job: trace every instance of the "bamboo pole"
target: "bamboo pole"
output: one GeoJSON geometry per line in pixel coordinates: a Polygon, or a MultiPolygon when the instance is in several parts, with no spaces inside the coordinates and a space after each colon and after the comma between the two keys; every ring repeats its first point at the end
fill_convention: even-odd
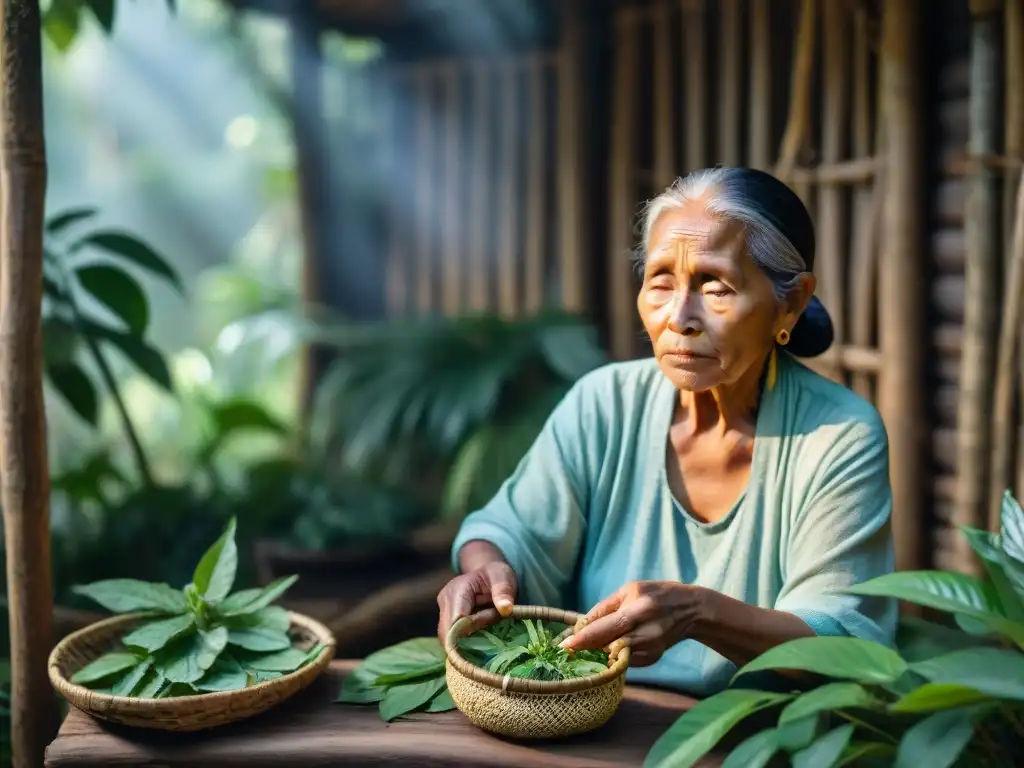
{"type": "Polygon", "coordinates": [[[50,493],[43,386],[41,314],[44,210],[47,173],[44,131],[40,11],[37,0],[7,0],[0,4],[2,19],[2,143],[0,147],[0,458],[11,663],[11,743],[14,768],[32,768],[43,765],[45,748],[57,731],[56,700],[47,678],[47,658],[53,643],[53,618],[49,510],[50,493]]]}
{"type": "Polygon", "coordinates": [[[586,189],[586,129],[589,114],[585,89],[585,26],[582,0],[563,0],[562,46],[558,56],[558,95],[557,122],[559,215],[560,269],[561,297],[563,309],[580,314],[588,309],[588,270],[585,262],[586,238],[583,204],[583,196],[586,189]]]}
{"type": "MultiPolygon", "coordinates": [[[[519,160],[519,139],[515,117],[519,109],[518,84],[518,73],[509,60],[503,60],[498,69],[498,87],[500,91],[499,123],[501,127],[499,145],[499,181],[498,191],[497,254],[500,278],[499,291],[499,308],[503,317],[510,319],[516,317],[520,310],[520,299],[518,262],[519,256],[519,204],[517,167],[519,160]]],[[[525,228],[528,238],[534,228],[540,229],[540,224],[534,224],[528,217],[525,228]]],[[[533,151],[533,142],[540,144],[544,141],[542,136],[531,137],[530,151],[533,151]]]]}
{"type": "Polygon", "coordinates": [[[654,140],[653,144],[655,184],[658,189],[668,186],[677,176],[675,155],[676,145],[676,138],[674,130],[674,89],[673,66],[674,59],[669,20],[669,8],[665,2],[661,2],[654,8],[653,31],[653,89],[654,99],[653,108],[654,140]]]}
{"type": "Polygon", "coordinates": [[[817,16],[817,0],[802,0],[800,22],[798,29],[791,78],[790,97],[790,107],[775,172],[780,179],[788,182],[788,177],[798,161],[800,152],[811,130],[811,108],[816,40],[817,16]]]}
{"type": "Polygon", "coordinates": [[[547,117],[545,94],[545,62],[532,58],[528,65],[526,78],[529,124],[527,158],[527,173],[525,273],[525,308],[528,315],[534,314],[542,308],[544,300],[545,237],[546,199],[545,178],[546,150],[548,142],[547,117]]]}
{"type": "Polygon", "coordinates": [[[685,174],[708,165],[707,112],[707,74],[708,56],[706,42],[706,0],[683,0],[683,37],[686,54],[684,61],[685,77],[683,92],[684,103],[682,112],[685,123],[685,174]]]}
{"type": "Polygon", "coordinates": [[[1016,211],[1008,274],[1005,286],[1002,319],[999,335],[998,358],[995,381],[994,405],[992,415],[993,444],[992,451],[992,473],[989,491],[989,505],[988,526],[992,531],[999,531],[1002,494],[1012,483],[1012,443],[1015,430],[1013,400],[1018,368],[1018,354],[1021,343],[1021,327],[1024,322],[1024,240],[1024,175],[1017,191],[1016,211]]]}
{"type": "MultiPolygon", "coordinates": [[[[825,68],[824,79],[822,158],[825,163],[837,163],[844,153],[849,121],[848,32],[845,22],[847,9],[838,3],[826,2],[823,9],[824,35],[823,55],[825,68]]],[[[844,255],[848,240],[844,189],[834,182],[822,185],[819,194],[819,255],[816,265],[821,278],[821,297],[833,320],[836,344],[842,345],[847,339],[845,295],[843,273],[844,255]]],[[[841,368],[833,368],[831,378],[842,381],[845,375],[841,368]]]]}
{"type": "Polygon", "coordinates": [[[741,123],[740,115],[743,84],[741,71],[742,53],[742,19],[738,0],[718,0],[720,27],[719,91],[717,101],[718,135],[717,160],[727,166],[739,166],[742,162],[741,123]]]}
{"type": "MultiPolygon", "coordinates": [[[[1006,61],[1005,72],[1006,103],[1005,152],[1019,160],[1024,159],[1024,94],[1020,86],[1020,75],[1024,70],[1024,0],[1006,0],[1005,25],[1006,29],[1005,50],[1006,61]]],[[[1024,498],[1024,334],[1021,335],[1018,357],[1019,364],[1018,377],[1019,386],[1018,433],[1016,437],[1017,469],[1014,485],[1017,498],[1024,498]]],[[[1013,184],[1008,182],[1007,189],[1012,190],[1013,184]]],[[[1019,168],[1015,174],[1019,179],[1021,175],[1019,168]]],[[[1007,179],[1015,178],[1012,173],[1007,179]]],[[[1008,211],[1010,202],[1008,194],[1008,211]]]]}
{"type": "Polygon", "coordinates": [[[402,96],[402,79],[391,72],[388,76],[379,76],[378,83],[380,87],[380,123],[385,149],[387,230],[387,273],[386,290],[388,314],[392,317],[404,317],[408,315],[410,307],[411,262],[409,252],[408,222],[409,210],[403,203],[405,199],[405,170],[402,162],[406,145],[405,139],[404,100],[402,96]]]}
{"type": "Polygon", "coordinates": [[[772,157],[773,105],[772,53],[770,20],[771,16],[771,0],[759,0],[749,4],[750,14],[750,48],[751,66],[749,92],[750,115],[747,153],[749,166],[766,171],[770,169],[772,157]]]}
{"type": "MultiPolygon", "coordinates": [[[[959,376],[960,396],[957,425],[957,524],[985,527],[988,519],[986,501],[989,484],[989,466],[991,446],[992,382],[995,372],[995,342],[998,331],[1000,297],[998,289],[1002,258],[999,251],[996,213],[998,209],[997,188],[992,171],[984,167],[976,167],[970,177],[965,216],[966,257],[965,270],[964,341],[959,376]]],[[[998,106],[996,91],[999,29],[998,3],[994,0],[971,0],[971,38],[970,127],[968,151],[973,154],[995,153],[998,106]]],[[[959,559],[963,570],[977,573],[981,567],[965,540],[959,547],[959,559]]]]}
{"type": "Polygon", "coordinates": [[[470,195],[468,200],[470,235],[470,246],[467,252],[469,293],[469,306],[472,311],[481,312],[490,308],[490,263],[488,243],[492,206],[490,198],[492,176],[490,172],[491,138],[493,133],[491,114],[491,68],[485,64],[474,64],[469,67],[472,85],[472,126],[469,137],[473,147],[473,160],[470,167],[470,195]]]}
{"type": "Polygon", "coordinates": [[[609,230],[608,283],[610,318],[610,348],[614,359],[627,359],[633,356],[635,339],[634,326],[636,291],[627,256],[631,244],[632,221],[635,196],[634,180],[636,132],[636,112],[638,65],[638,32],[632,8],[624,8],[615,16],[616,41],[612,98],[611,148],[609,195],[609,230]]]}
{"type": "Polygon", "coordinates": [[[433,113],[432,94],[433,79],[429,76],[414,72],[411,82],[416,111],[414,140],[416,173],[414,180],[415,188],[415,223],[413,239],[415,251],[415,273],[416,307],[419,313],[427,314],[435,310],[434,263],[435,219],[433,214],[436,196],[434,165],[436,146],[436,121],[433,113]]]}
{"type": "Polygon", "coordinates": [[[923,18],[920,0],[882,3],[881,77],[880,112],[885,124],[886,203],[884,209],[879,288],[881,338],[880,345],[884,363],[879,375],[878,404],[886,424],[890,446],[890,472],[893,494],[893,527],[897,568],[918,569],[924,564],[922,534],[924,516],[922,502],[927,421],[924,410],[923,354],[924,322],[923,295],[925,254],[922,239],[922,220],[925,202],[921,131],[923,82],[919,54],[923,18]]]}
{"type": "Polygon", "coordinates": [[[463,310],[465,266],[463,255],[463,236],[461,202],[463,142],[461,121],[462,111],[462,91],[458,68],[454,64],[443,73],[442,85],[443,113],[442,146],[443,166],[442,170],[443,186],[441,202],[442,208],[441,251],[440,258],[442,311],[449,316],[459,315],[463,310]]]}

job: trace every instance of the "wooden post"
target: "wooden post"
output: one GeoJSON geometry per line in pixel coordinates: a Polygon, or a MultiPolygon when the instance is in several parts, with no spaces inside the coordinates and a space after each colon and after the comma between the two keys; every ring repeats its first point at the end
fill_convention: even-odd
{"type": "Polygon", "coordinates": [[[880,117],[885,121],[885,145],[880,155],[885,164],[887,202],[883,213],[883,234],[879,269],[880,343],[883,361],[878,386],[879,407],[886,424],[890,445],[890,470],[893,492],[893,528],[898,569],[915,569],[923,566],[923,478],[927,428],[924,410],[923,353],[925,346],[923,298],[927,289],[924,274],[925,253],[923,248],[924,180],[921,133],[923,85],[919,38],[923,24],[920,0],[901,0],[882,4],[882,16],[880,117]]]}
{"type": "Polygon", "coordinates": [[[53,643],[49,500],[50,492],[43,391],[41,314],[44,210],[47,173],[44,136],[40,9],[37,0],[7,0],[0,4],[2,19],[2,148],[0,152],[0,459],[12,673],[11,742],[15,768],[36,768],[43,765],[45,748],[57,731],[56,699],[47,678],[47,659],[53,643]]]}
{"type": "MultiPolygon", "coordinates": [[[[959,525],[986,527],[993,396],[993,386],[1000,303],[999,278],[1002,263],[997,226],[1000,201],[993,171],[976,163],[969,174],[965,218],[966,251],[963,343],[960,368],[957,420],[957,492],[954,522],[959,525]]],[[[997,65],[1001,15],[1000,0],[971,0],[970,100],[968,153],[975,156],[997,154],[998,78],[997,65]]],[[[981,567],[968,544],[961,540],[957,553],[958,568],[977,573],[981,567]]]]}

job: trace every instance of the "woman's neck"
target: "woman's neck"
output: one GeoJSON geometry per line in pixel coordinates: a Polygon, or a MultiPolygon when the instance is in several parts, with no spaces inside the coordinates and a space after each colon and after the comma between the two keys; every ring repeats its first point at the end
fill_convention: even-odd
{"type": "Polygon", "coordinates": [[[767,366],[771,353],[762,360],[751,366],[747,373],[735,382],[699,392],[685,391],[680,392],[680,423],[686,424],[686,431],[693,435],[714,430],[724,433],[734,430],[752,434],[755,423],[767,366]]]}

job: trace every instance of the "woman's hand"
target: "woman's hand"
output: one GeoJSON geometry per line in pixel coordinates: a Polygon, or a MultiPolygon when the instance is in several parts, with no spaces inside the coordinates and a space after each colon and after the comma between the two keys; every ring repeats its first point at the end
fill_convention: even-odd
{"type": "Polygon", "coordinates": [[[443,646],[449,629],[458,618],[471,615],[476,608],[494,605],[502,616],[507,616],[511,613],[517,592],[517,582],[514,570],[504,560],[493,560],[454,578],[439,593],[437,600],[440,611],[439,617],[438,636],[443,646]]]}
{"type": "Polygon", "coordinates": [[[703,616],[705,589],[671,581],[641,581],[629,583],[591,609],[584,619],[585,625],[561,643],[562,647],[578,650],[603,648],[619,639],[624,639],[631,649],[631,666],[647,666],[656,663],[668,648],[693,635],[703,616]]]}

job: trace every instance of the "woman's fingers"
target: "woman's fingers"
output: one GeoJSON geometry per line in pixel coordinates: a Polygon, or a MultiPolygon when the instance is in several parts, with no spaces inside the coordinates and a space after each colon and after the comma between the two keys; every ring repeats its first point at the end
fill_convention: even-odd
{"type": "Polygon", "coordinates": [[[622,588],[610,596],[605,598],[592,607],[584,617],[585,623],[589,624],[595,620],[603,617],[615,612],[621,607],[624,597],[624,590],[622,588]]]}
{"type": "Polygon", "coordinates": [[[635,623],[628,611],[622,609],[598,618],[570,636],[559,645],[574,650],[599,649],[628,634],[633,630],[635,623]]]}
{"type": "Polygon", "coordinates": [[[487,566],[487,574],[492,602],[502,616],[510,616],[516,597],[517,586],[514,571],[506,563],[492,563],[487,566]]]}

